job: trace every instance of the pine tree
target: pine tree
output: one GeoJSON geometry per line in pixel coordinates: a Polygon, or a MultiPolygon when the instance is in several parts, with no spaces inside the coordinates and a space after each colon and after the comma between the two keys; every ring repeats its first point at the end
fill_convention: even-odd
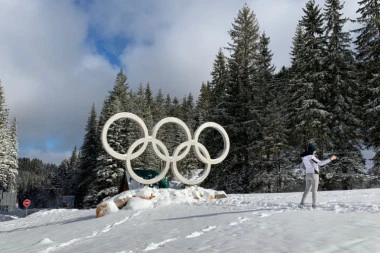
{"type": "Polygon", "coordinates": [[[75,146],[69,159],[67,162],[67,172],[66,185],[67,187],[65,193],[67,195],[76,195],[77,192],[79,179],[78,178],[79,174],[78,173],[78,160],[79,162],[78,156],[77,147],[75,146]]]}
{"type": "MultiPolygon", "coordinates": [[[[380,127],[378,122],[380,121],[380,101],[379,97],[380,91],[380,22],[380,0],[363,0],[358,2],[360,7],[357,11],[360,15],[357,20],[361,27],[353,31],[359,34],[358,35],[355,41],[357,53],[357,59],[359,62],[359,71],[361,78],[361,82],[365,88],[362,93],[363,98],[362,102],[366,108],[365,115],[366,126],[369,131],[370,140],[369,144],[375,147],[376,154],[374,158],[374,167],[370,170],[377,171],[377,175],[378,175],[380,160],[380,127]]],[[[377,185],[379,181],[379,176],[377,176],[377,185]]]]}
{"type": "Polygon", "coordinates": [[[204,109],[199,112],[204,111],[203,122],[201,119],[200,123],[204,122],[209,121],[215,122],[222,125],[225,125],[224,118],[224,109],[225,105],[223,101],[226,101],[226,88],[228,84],[228,69],[227,65],[226,58],[221,49],[219,51],[214,62],[213,67],[211,74],[212,79],[211,82],[207,82],[206,86],[201,88],[201,93],[200,95],[204,96],[204,100],[202,107],[204,109]],[[205,101],[209,100],[209,102],[205,101]]]}
{"type": "Polygon", "coordinates": [[[357,53],[357,59],[359,62],[359,71],[361,72],[362,82],[366,88],[363,102],[367,110],[366,117],[368,119],[367,123],[373,143],[376,147],[380,147],[380,128],[377,123],[380,117],[380,112],[379,108],[380,102],[379,96],[380,90],[380,72],[379,68],[380,62],[380,0],[363,0],[359,2],[360,7],[357,12],[361,15],[356,21],[363,26],[353,31],[359,34],[358,35],[355,41],[357,53]]]}
{"type": "MultiPolygon", "coordinates": [[[[362,113],[359,111],[358,90],[360,85],[357,80],[354,57],[350,47],[351,38],[349,32],[344,31],[343,28],[348,19],[342,17],[343,4],[338,0],[326,0],[324,17],[326,21],[325,35],[326,51],[324,62],[326,88],[327,90],[323,92],[324,96],[319,99],[327,106],[331,118],[329,123],[332,137],[328,142],[331,146],[325,145],[337,153],[346,153],[350,155],[337,160],[334,165],[327,167],[324,171],[334,178],[333,184],[336,185],[336,179],[338,174],[343,177],[342,181],[344,185],[351,184],[350,188],[360,177],[360,173],[364,168],[363,159],[359,147],[361,139],[361,130],[362,123],[358,116],[362,113]]],[[[322,179],[321,186],[325,185],[322,179]]]]}
{"type": "Polygon", "coordinates": [[[9,164],[8,147],[10,146],[10,142],[8,124],[8,118],[9,114],[5,104],[5,96],[3,87],[0,80],[0,190],[7,190],[8,188],[8,178],[9,164]]]}
{"type": "Polygon", "coordinates": [[[209,120],[210,120],[211,116],[210,114],[212,109],[213,109],[212,104],[213,96],[214,96],[211,90],[211,86],[210,83],[205,84],[203,81],[202,83],[199,96],[197,102],[196,110],[197,116],[197,125],[200,125],[209,120]]]}
{"type": "Polygon", "coordinates": [[[365,73],[364,78],[369,79],[369,83],[372,84],[370,88],[376,88],[379,83],[380,76],[379,76],[380,52],[379,50],[380,46],[380,26],[379,22],[380,16],[380,0],[363,0],[358,2],[360,6],[357,12],[361,15],[357,18],[357,22],[363,26],[353,31],[359,34],[358,35],[355,41],[357,53],[357,58],[361,64],[362,69],[365,73]]]}
{"type": "MultiPolygon", "coordinates": [[[[146,125],[150,134],[153,128],[154,124],[152,112],[153,100],[152,94],[149,83],[148,83],[145,88],[140,84],[137,93],[135,97],[135,103],[138,105],[136,109],[135,113],[142,118],[146,125]]],[[[141,156],[135,159],[133,165],[134,168],[144,169],[144,170],[148,169],[152,170],[153,169],[160,169],[160,163],[157,156],[155,154],[151,143],[149,143],[146,149],[141,156]]],[[[138,129],[133,130],[138,134],[137,138],[139,139],[143,137],[138,129]]]]}
{"type": "Polygon", "coordinates": [[[257,122],[253,122],[256,113],[252,107],[251,102],[254,102],[254,96],[255,86],[252,81],[255,70],[255,65],[258,54],[259,26],[254,12],[246,5],[238,13],[237,17],[232,25],[232,29],[229,32],[232,41],[229,45],[228,49],[231,53],[228,63],[229,69],[229,82],[226,91],[227,95],[225,105],[226,127],[231,136],[231,155],[237,156],[238,161],[245,165],[248,165],[248,147],[253,138],[247,134],[257,127],[257,122]]]}
{"type": "Polygon", "coordinates": [[[150,109],[152,109],[153,120],[155,124],[156,123],[167,116],[167,114],[165,106],[165,100],[163,95],[161,89],[159,89],[158,92],[155,97],[154,102],[154,106],[150,109]]]}
{"type": "MultiPolygon", "coordinates": [[[[97,157],[96,178],[92,184],[88,194],[85,199],[86,205],[89,206],[96,204],[106,197],[112,196],[118,192],[119,182],[125,169],[125,161],[121,161],[112,157],[102,148],[101,148],[97,157]]],[[[128,92],[127,77],[121,69],[117,75],[113,89],[105,100],[103,105],[98,124],[99,134],[100,135],[106,121],[115,114],[120,112],[131,111],[131,96],[128,92]]],[[[127,120],[118,120],[110,126],[107,136],[109,145],[116,151],[122,154],[126,154],[129,143],[127,132],[129,121],[127,120]]]]}
{"type": "Polygon", "coordinates": [[[262,82],[266,82],[270,81],[273,77],[274,72],[275,68],[272,62],[273,54],[269,48],[270,40],[270,38],[266,36],[265,31],[260,37],[259,43],[259,47],[258,52],[259,50],[256,66],[257,64],[257,73],[256,78],[258,79],[262,82]]]}
{"type": "Polygon", "coordinates": [[[261,136],[254,141],[253,145],[254,155],[252,155],[253,164],[255,164],[255,176],[251,183],[252,190],[269,191],[281,191],[285,189],[286,166],[289,166],[289,162],[288,157],[283,155],[288,148],[288,132],[286,128],[286,123],[284,115],[285,111],[283,105],[287,103],[282,95],[285,91],[285,85],[279,80],[274,79],[274,74],[275,68],[272,63],[272,59],[273,55],[269,48],[270,38],[263,33],[260,38],[259,47],[259,52],[257,64],[257,73],[255,76],[258,86],[257,91],[260,97],[257,107],[259,112],[260,122],[262,130],[261,136]]]}
{"type": "MultiPolygon", "coordinates": [[[[174,137],[175,135],[174,124],[164,124],[159,130],[157,135],[158,139],[162,141],[168,149],[169,153],[169,154],[173,154],[174,148],[174,137]]],[[[174,105],[172,100],[169,94],[168,93],[164,102],[164,109],[167,114],[168,117],[176,117],[173,115],[174,111],[174,105]]],[[[177,98],[174,99],[177,107],[178,102],[177,98]]]]}
{"type": "MultiPolygon", "coordinates": [[[[221,102],[225,99],[225,91],[228,81],[228,71],[227,67],[226,58],[221,49],[219,49],[219,51],[214,62],[213,67],[211,74],[212,79],[209,85],[209,90],[210,90],[212,94],[211,101],[211,106],[217,110],[218,106],[219,108],[221,102]]],[[[212,120],[221,123],[217,120],[220,116],[218,118],[219,113],[215,112],[210,112],[213,113],[212,120]]]]}
{"type": "Polygon", "coordinates": [[[94,181],[96,177],[96,159],[98,155],[99,151],[99,137],[96,112],[95,105],[93,105],[89,116],[85,130],[86,131],[83,143],[81,147],[81,155],[79,159],[78,174],[78,190],[75,199],[76,203],[75,205],[79,208],[84,208],[84,200],[85,196],[89,193],[89,189],[91,185],[94,181]]]}
{"type": "MultiPolygon", "coordinates": [[[[272,124],[271,120],[270,115],[274,115],[273,111],[283,112],[280,107],[280,102],[276,96],[276,92],[275,87],[273,76],[275,68],[272,63],[272,59],[273,55],[269,48],[270,38],[263,33],[260,38],[259,45],[259,53],[257,58],[255,79],[257,84],[255,91],[257,99],[256,100],[255,107],[257,111],[257,115],[260,120],[260,132],[252,142],[251,147],[254,152],[251,153],[256,154],[251,158],[255,161],[257,160],[261,164],[260,158],[264,157],[262,153],[263,149],[264,131],[268,126],[272,124]]],[[[268,158],[269,154],[266,154],[268,158]]]]}
{"type": "MultiPolygon", "coordinates": [[[[196,119],[195,121],[196,116],[195,105],[193,96],[190,92],[188,95],[183,98],[181,106],[182,116],[181,118],[188,127],[190,131],[191,136],[194,137],[194,132],[196,125],[196,119]]],[[[199,163],[196,157],[192,147],[191,148],[189,154],[181,161],[177,163],[177,168],[181,174],[188,178],[197,176],[199,171],[198,170],[202,170],[203,166],[199,163]]],[[[182,128],[178,128],[177,136],[180,137],[176,143],[176,146],[185,141],[187,141],[185,133],[182,128]]]]}
{"type": "Polygon", "coordinates": [[[8,179],[8,191],[13,192],[17,190],[17,186],[18,166],[18,160],[17,156],[18,150],[18,144],[17,133],[16,118],[13,119],[9,134],[10,143],[8,150],[9,157],[9,161],[8,166],[9,164],[8,179]]]}
{"type": "Polygon", "coordinates": [[[305,48],[304,28],[301,21],[299,21],[297,25],[295,34],[292,39],[292,46],[290,56],[291,54],[291,70],[294,74],[299,72],[302,71],[302,59],[303,53],[305,50],[304,46],[305,48]]]}
{"type": "Polygon", "coordinates": [[[374,159],[373,157],[374,163],[373,167],[369,169],[369,175],[373,177],[371,181],[370,179],[370,186],[377,187],[379,186],[380,178],[380,152],[377,152],[375,155],[374,159]]]}
{"type": "Polygon", "coordinates": [[[16,124],[16,119],[12,120],[12,125],[9,127],[8,123],[9,111],[6,107],[5,102],[5,96],[3,86],[0,80],[0,190],[5,190],[11,192],[17,191],[18,162],[17,158],[18,146],[16,124]]]}
{"type": "MultiPolygon", "coordinates": [[[[205,83],[203,81],[197,103],[197,118],[198,126],[208,121],[215,122],[223,126],[226,126],[226,122],[224,119],[225,106],[227,105],[222,101],[226,101],[226,90],[228,83],[228,71],[226,58],[221,49],[220,48],[213,65],[213,69],[211,72],[212,81],[205,83]]],[[[217,157],[223,148],[223,140],[221,137],[220,133],[213,131],[204,131],[205,133],[200,136],[199,141],[206,147],[209,152],[210,156],[214,158],[217,157]]],[[[213,187],[215,183],[219,181],[219,178],[222,164],[213,165],[211,172],[204,182],[205,187],[213,187]]]]}
{"type": "Polygon", "coordinates": [[[303,10],[304,14],[296,30],[296,34],[293,38],[292,61],[292,78],[289,83],[289,92],[290,96],[287,117],[289,121],[289,128],[293,128],[290,145],[300,149],[310,142],[316,143],[322,152],[329,143],[330,134],[329,121],[330,115],[322,98],[326,97],[327,89],[324,78],[325,74],[323,69],[322,62],[324,56],[323,21],[323,17],[320,6],[316,5],[314,0],[309,0],[303,10]]]}
{"type": "Polygon", "coordinates": [[[256,70],[259,46],[259,26],[254,12],[245,4],[236,17],[229,33],[231,40],[227,48],[230,52],[230,56],[228,59],[228,82],[225,88],[225,95],[219,108],[223,113],[223,125],[230,137],[231,145],[227,170],[228,180],[222,177],[218,178],[223,184],[224,190],[239,192],[247,192],[250,179],[253,175],[250,171],[250,162],[249,158],[252,151],[251,147],[252,143],[261,133],[257,108],[257,103],[260,95],[256,93],[258,87],[254,77],[256,70]]]}
{"type": "Polygon", "coordinates": [[[66,159],[64,159],[58,167],[58,171],[57,172],[59,180],[59,188],[62,188],[62,194],[65,195],[69,195],[70,187],[71,187],[70,183],[69,161],[66,159]]]}
{"type": "Polygon", "coordinates": [[[187,95],[188,96],[183,98],[182,107],[183,116],[182,117],[183,121],[187,124],[192,134],[193,133],[196,126],[196,120],[195,122],[196,115],[194,98],[192,94],[190,93],[187,95]]]}

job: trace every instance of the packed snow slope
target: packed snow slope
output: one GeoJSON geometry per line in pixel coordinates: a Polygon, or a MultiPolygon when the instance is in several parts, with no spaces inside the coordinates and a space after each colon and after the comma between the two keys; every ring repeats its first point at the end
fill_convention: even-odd
{"type": "MultiPolygon", "coordinates": [[[[310,252],[326,253],[331,252],[380,252],[380,189],[367,189],[365,190],[335,191],[318,192],[319,207],[313,211],[308,204],[304,210],[297,207],[303,193],[247,194],[229,194],[227,198],[210,200],[206,199],[197,200],[187,197],[180,198],[178,194],[167,194],[164,189],[156,194],[156,201],[135,198],[124,208],[100,218],[95,218],[95,209],[86,210],[66,209],[43,210],[23,218],[0,222],[0,253],[33,252],[84,252],[119,253],[152,252],[310,252]]],[[[307,200],[311,202],[311,195],[307,200]]]]}

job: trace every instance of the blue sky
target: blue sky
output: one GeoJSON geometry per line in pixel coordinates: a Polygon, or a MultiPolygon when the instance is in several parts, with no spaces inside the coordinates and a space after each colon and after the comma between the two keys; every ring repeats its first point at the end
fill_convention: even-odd
{"type": "MultiPolygon", "coordinates": [[[[112,89],[117,72],[122,68],[126,72],[131,89],[135,90],[140,83],[145,84],[149,82],[154,93],[160,88],[163,93],[182,98],[191,92],[197,99],[202,82],[209,80],[213,62],[219,49],[225,47],[229,41],[228,31],[239,10],[246,3],[256,14],[261,31],[271,38],[270,48],[274,54],[273,61],[278,69],[289,64],[289,53],[291,49],[292,38],[306,2],[301,0],[252,0],[248,1],[234,0],[112,0],[108,1],[92,0],[51,1],[47,0],[0,0],[0,78],[5,91],[6,103],[12,118],[17,117],[20,157],[36,157],[46,162],[60,163],[63,159],[69,156],[76,145],[79,149],[83,140],[85,125],[93,103],[99,113],[106,94],[112,89]]],[[[356,1],[347,1],[344,11],[346,16],[353,18],[358,7],[356,1]]],[[[323,7],[323,0],[315,1],[323,7]]]]}

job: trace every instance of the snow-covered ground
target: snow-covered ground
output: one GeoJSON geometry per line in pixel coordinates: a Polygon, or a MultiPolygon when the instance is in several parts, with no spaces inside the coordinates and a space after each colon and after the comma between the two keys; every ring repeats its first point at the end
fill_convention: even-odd
{"type": "MultiPolygon", "coordinates": [[[[210,200],[206,199],[197,200],[184,196],[187,189],[174,195],[172,190],[161,190],[156,192],[153,200],[135,199],[122,209],[99,218],[95,218],[95,209],[86,210],[66,209],[43,210],[23,218],[0,222],[0,253],[25,252],[87,252],[118,253],[147,252],[313,252],[361,252],[380,252],[380,189],[318,192],[319,207],[314,210],[309,207],[299,210],[298,205],[302,193],[250,194],[230,194],[227,198],[210,200]]],[[[311,196],[307,199],[310,203],[311,196]]]]}

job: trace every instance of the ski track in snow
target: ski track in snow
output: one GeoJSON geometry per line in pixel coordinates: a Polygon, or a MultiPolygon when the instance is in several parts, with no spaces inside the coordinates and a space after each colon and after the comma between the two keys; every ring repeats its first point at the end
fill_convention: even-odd
{"type": "Polygon", "coordinates": [[[54,246],[49,247],[46,249],[39,251],[39,253],[48,253],[56,251],[76,243],[82,242],[87,240],[98,236],[104,233],[106,233],[110,231],[115,227],[126,222],[135,216],[139,215],[142,211],[139,211],[125,218],[110,225],[106,225],[101,231],[94,231],[91,235],[79,238],[76,238],[71,240],[67,242],[64,242],[54,246]]]}
{"type": "MultiPolygon", "coordinates": [[[[140,251],[135,251],[138,252],[142,252],[151,251],[165,246],[165,244],[182,239],[192,239],[201,236],[206,233],[211,232],[216,228],[218,227],[216,226],[209,226],[205,228],[204,228],[199,231],[198,230],[191,233],[183,237],[179,237],[166,239],[161,242],[156,243],[152,242],[148,244],[148,246],[144,249],[140,251]]],[[[235,226],[240,225],[250,220],[250,218],[240,216],[235,220],[231,222],[228,223],[227,226],[235,226]]],[[[263,212],[251,212],[251,215],[257,215],[261,217],[267,217],[273,214],[285,212],[285,209],[282,210],[277,211],[267,210],[272,212],[271,213],[263,212]]],[[[220,229],[224,229],[229,230],[229,228],[224,226],[220,226],[219,225],[220,229]]],[[[197,250],[207,250],[209,246],[207,246],[197,250]]]]}
{"type": "MultiPolygon", "coordinates": [[[[198,230],[191,233],[187,235],[182,238],[181,237],[173,238],[166,239],[161,242],[158,243],[150,242],[146,248],[142,250],[143,252],[150,251],[160,248],[165,246],[165,244],[178,240],[183,239],[190,239],[198,237],[215,229],[218,226],[209,226],[205,228],[204,228],[199,231],[198,230]]],[[[228,223],[228,226],[235,226],[240,225],[250,220],[251,219],[247,217],[243,217],[239,216],[236,220],[228,223]]],[[[276,211],[272,211],[272,213],[260,212],[251,212],[252,215],[257,215],[261,217],[267,217],[273,214],[277,213],[281,213],[285,211],[285,208],[284,210],[276,211]]],[[[208,249],[208,245],[198,250],[204,250],[208,249]]],[[[223,227],[222,225],[221,229],[226,229],[226,230],[230,229],[227,227],[223,227]]],[[[270,211],[272,210],[267,210],[270,211]]],[[[141,251],[136,251],[139,252],[141,251]]]]}
{"type": "Polygon", "coordinates": [[[143,252],[154,250],[158,248],[163,247],[166,243],[177,240],[176,238],[172,238],[168,239],[158,243],[151,243],[143,250],[141,251],[145,251],[143,252]]]}
{"type": "Polygon", "coordinates": [[[191,234],[185,237],[188,238],[192,238],[200,236],[205,232],[208,232],[217,227],[215,226],[211,226],[203,229],[202,230],[201,232],[197,231],[196,231],[191,234]]]}
{"type": "MultiPolygon", "coordinates": [[[[182,238],[178,237],[176,238],[170,238],[158,243],[152,243],[154,242],[149,243],[147,247],[141,251],[143,251],[143,252],[150,251],[160,248],[165,246],[165,244],[182,238]]],[[[186,236],[183,237],[186,239],[191,239],[197,237],[198,237],[215,229],[218,226],[209,226],[207,227],[200,230],[202,231],[195,231],[190,234],[186,236]]],[[[136,251],[139,252],[141,252],[140,251],[136,251]]]]}

